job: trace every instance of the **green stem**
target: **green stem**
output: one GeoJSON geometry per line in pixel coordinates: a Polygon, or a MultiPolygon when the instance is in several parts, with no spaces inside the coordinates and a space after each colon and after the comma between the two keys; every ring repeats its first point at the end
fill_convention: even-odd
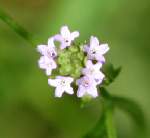
{"type": "Polygon", "coordinates": [[[107,107],[106,111],[105,112],[105,121],[106,129],[108,137],[109,138],[117,138],[116,134],[116,130],[114,124],[113,112],[113,108],[111,107],[107,107]]]}
{"type": "Polygon", "coordinates": [[[113,113],[114,109],[111,95],[108,93],[106,89],[102,88],[101,89],[101,93],[104,99],[104,105],[105,119],[105,125],[108,138],[117,138],[117,136],[115,126],[113,115],[113,113]]]}
{"type": "Polygon", "coordinates": [[[2,10],[0,8],[0,19],[3,21],[11,28],[19,35],[32,45],[35,46],[36,44],[33,38],[33,35],[27,31],[15,21],[6,13],[2,10]]]}
{"type": "Polygon", "coordinates": [[[106,135],[105,126],[105,115],[103,112],[95,126],[89,131],[86,133],[87,134],[82,137],[83,138],[102,138],[106,135]]]}

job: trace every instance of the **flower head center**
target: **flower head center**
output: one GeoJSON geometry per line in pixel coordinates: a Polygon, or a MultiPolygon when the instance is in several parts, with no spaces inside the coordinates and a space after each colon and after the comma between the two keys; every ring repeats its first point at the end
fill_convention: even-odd
{"type": "Polygon", "coordinates": [[[52,65],[51,61],[50,63],[48,63],[46,64],[49,69],[52,65]]]}
{"type": "Polygon", "coordinates": [[[83,81],[83,85],[84,87],[88,87],[90,83],[89,80],[88,81],[87,79],[83,81]]]}
{"type": "Polygon", "coordinates": [[[90,71],[90,74],[92,74],[96,71],[92,68],[88,71],[90,71]]]}
{"type": "Polygon", "coordinates": [[[48,57],[53,58],[57,55],[56,54],[54,51],[48,50],[47,53],[48,57]]]}
{"type": "Polygon", "coordinates": [[[90,52],[92,53],[90,54],[94,54],[92,55],[96,54],[96,50],[94,49],[93,48],[90,52]]]}
{"type": "Polygon", "coordinates": [[[70,40],[65,40],[66,43],[70,42],[68,41],[70,40]]]}
{"type": "Polygon", "coordinates": [[[60,83],[61,86],[65,86],[66,85],[66,81],[65,80],[61,80],[60,83]]]}
{"type": "Polygon", "coordinates": [[[69,38],[64,38],[65,43],[68,43],[66,44],[70,43],[70,42],[69,38]]]}

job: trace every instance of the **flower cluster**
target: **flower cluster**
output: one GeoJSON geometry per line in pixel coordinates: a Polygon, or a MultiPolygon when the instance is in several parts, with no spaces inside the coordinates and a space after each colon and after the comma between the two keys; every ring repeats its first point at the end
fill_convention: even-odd
{"type": "Polygon", "coordinates": [[[56,87],[55,90],[55,96],[60,98],[63,94],[65,92],[69,94],[74,94],[73,84],[77,86],[77,96],[80,97],[89,96],[94,98],[98,96],[97,85],[101,84],[105,76],[101,71],[102,66],[105,62],[104,54],[109,50],[108,44],[100,44],[98,39],[96,38],[98,37],[91,36],[89,44],[75,44],[74,42],[75,38],[79,37],[79,33],[78,31],[70,32],[67,26],[63,26],[60,31],[60,34],[57,34],[48,39],[48,44],[46,45],[39,45],[37,46],[37,50],[41,55],[41,56],[38,62],[40,68],[45,70],[46,75],[49,76],[48,83],[51,86],[56,87]],[[59,46],[55,44],[57,43],[55,42],[59,42],[59,46]]]}

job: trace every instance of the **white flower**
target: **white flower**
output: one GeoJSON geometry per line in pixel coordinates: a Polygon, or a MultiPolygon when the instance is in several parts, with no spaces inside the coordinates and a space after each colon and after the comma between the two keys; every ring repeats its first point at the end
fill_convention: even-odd
{"type": "Polygon", "coordinates": [[[56,79],[48,79],[48,84],[52,86],[56,87],[55,92],[55,97],[61,97],[64,92],[68,93],[69,94],[73,94],[74,93],[73,88],[69,85],[73,82],[73,78],[69,77],[57,76],[56,79]]]}
{"type": "Polygon", "coordinates": [[[86,45],[84,48],[84,51],[87,52],[88,58],[88,59],[95,60],[100,61],[98,62],[104,63],[105,61],[105,59],[103,55],[109,50],[108,44],[99,44],[99,41],[97,37],[91,36],[90,41],[90,45],[86,45]]]}
{"type": "Polygon", "coordinates": [[[52,58],[48,58],[47,56],[42,56],[39,60],[38,62],[39,66],[41,69],[45,69],[46,75],[51,75],[52,70],[56,68],[57,66],[55,62],[52,58]]]}
{"type": "Polygon", "coordinates": [[[105,76],[104,75],[100,70],[101,66],[102,68],[102,63],[99,62],[95,64],[93,64],[91,60],[88,60],[86,63],[86,68],[83,68],[82,71],[83,74],[88,76],[93,77],[93,79],[97,82],[95,83],[100,84],[105,76]]]}
{"type": "Polygon", "coordinates": [[[98,96],[97,87],[96,89],[96,84],[95,80],[91,77],[87,76],[83,76],[83,77],[77,80],[76,82],[78,86],[77,95],[78,97],[82,97],[88,95],[92,96],[94,98],[98,96]]]}
{"type": "Polygon", "coordinates": [[[71,33],[68,28],[68,26],[63,26],[62,28],[61,26],[60,34],[55,35],[54,38],[55,40],[60,42],[61,43],[60,48],[63,49],[70,46],[73,40],[79,36],[79,32],[77,31],[75,31],[71,33]]]}
{"type": "Polygon", "coordinates": [[[41,55],[46,56],[49,58],[55,58],[57,55],[56,49],[54,43],[54,39],[52,36],[50,39],[49,37],[48,44],[49,45],[38,45],[37,48],[38,52],[42,53],[41,54],[41,55]]]}

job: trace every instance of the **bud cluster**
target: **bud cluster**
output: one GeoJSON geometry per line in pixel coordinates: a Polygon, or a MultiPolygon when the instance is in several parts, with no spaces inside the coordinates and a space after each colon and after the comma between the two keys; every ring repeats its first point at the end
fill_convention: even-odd
{"type": "Polygon", "coordinates": [[[60,34],[57,34],[53,36],[48,39],[48,44],[46,45],[39,45],[37,46],[37,50],[41,55],[41,56],[38,62],[40,68],[44,70],[45,70],[46,75],[49,76],[48,83],[51,86],[56,87],[55,90],[55,96],[57,97],[61,97],[64,92],[68,93],[69,94],[74,94],[74,90],[72,86],[73,83],[78,86],[77,92],[77,96],[80,97],[89,96],[94,98],[98,96],[97,88],[98,87],[96,86],[101,84],[105,76],[101,71],[102,66],[105,62],[104,54],[109,50],[108,44],[100,44],[98,39],[96,38],[98,37],[91,36],[90,41],[88,44],[77,44],[74,42],[75,38],[79,37],[79,33],[78,31],[70,32],[67,26],[63,26],[62,28],[61,26],[60,34]],[[56,42],[59,42],[59,46],[56,45],[56,42]]]}

